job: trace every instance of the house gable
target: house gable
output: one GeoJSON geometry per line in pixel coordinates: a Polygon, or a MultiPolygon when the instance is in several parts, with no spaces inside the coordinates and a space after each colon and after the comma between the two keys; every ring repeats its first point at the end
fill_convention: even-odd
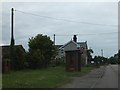
{"type": "Polygon", "coordinates": [[[64,49],[64,51],[65,51],[77,50],[77,43],[71,40],[72,41],[70,41],[58,49],[64,49]]]}

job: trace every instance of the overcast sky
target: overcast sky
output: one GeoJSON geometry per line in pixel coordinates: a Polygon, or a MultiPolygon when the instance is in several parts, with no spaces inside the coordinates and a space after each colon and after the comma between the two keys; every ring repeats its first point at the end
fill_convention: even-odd
{"type": "Polygon", "coordinates": [[[0,44],[5,45],[11,44],[10,43],[10,11],[12,7],[17,11],[13,12],[15,13],[15,21],[14,25],[15,25],[14,29],[15,39],[15,44],[22,44],[25,49],[27,50],[28,48],[27,43],[28,45],[28,39],[33,36],[35,36],[38,34],[42,34],[50,36],[51,40],[53,40],[53,34],[56,34],[56,45],[60,45],[66,43],[72,39],[74,34],[78,34],[77,37],[79,42],[87,41],[88,47],[93,49],[94,53],[94,55],[101,55],[101,49],[105,50],[104,51],[104,56],[109,57],[117,53],[118,47],[118,26],[117,28],[118,22],[118,3],[116,2],[65,2],[25,2],[14,3],[4,2],[6,3],[2,3],[2,41],[0,41],[0,44]],[[48,17],[53,17],[51,18],[46,18],[48,17]],[[46,17],[41,17],[44,16],[46,17]]]}

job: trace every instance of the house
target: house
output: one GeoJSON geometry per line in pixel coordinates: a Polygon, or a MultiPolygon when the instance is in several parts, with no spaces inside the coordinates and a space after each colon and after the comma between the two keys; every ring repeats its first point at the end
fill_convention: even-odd
{"type": "Polygon", "coordinates": [[[86,64],[88,64],[87,59],[88,61],[87,54],[88,46],[87,45],[87,41],[83,42],[79,42],[76,44],[80,45],[81,50],[82,48],[82,52],[83,52],[81,57],[83,65],[86,64]]]}
{"type": "Polygon", "coordinates": [[[76,34],[75,36],[74,34],[73,40],[71,40],[65,44],[60,47],[59,48],[58,54],[56,58],[60,58],[65,57],[65,51],[69,51],[81,49],[83,53],[82,53],[81,57],[82,63],[81,61],[82,65],[86,65],[87,63],[87,49],[88,49],[87,45],[87,41],[83,42],[77,42],[76,34]]]}
{"type": "Polygon", "coordinates": [[[58,59],[62,58],[63,56],[64,58],[64,53],[63,49],[60,48],[64,45],[55,45],[57,49],[58,53],[57,51],[58,55],[55,57],[58,59]]]}
{"type": "MultiPolygon", "coordinates": [[[[2,50],[1,58],[2,60],[1,59],[2,65],[2,72],[4,73],[10,71],[11,64],[10,59],[10,45],[6,45],[4,46],[0,46],[1,51],[2,50]]],[[[15,47],[15,55],[16,53],[15,57],[16,55],[16,61],[17,59],[19,64],[20,63],[22,64],[18,67],[22,67],[22,65],[24,61],[22,60],[24,60],[25,50],[22,46],[23,45],[17,45],[13,46],[15,47]]]]}

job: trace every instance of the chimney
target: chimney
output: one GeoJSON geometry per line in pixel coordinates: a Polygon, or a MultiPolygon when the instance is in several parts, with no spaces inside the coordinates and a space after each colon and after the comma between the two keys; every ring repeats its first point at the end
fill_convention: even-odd
{"type": "Polygon", "coordinates": [[[74,35],[73,40],[75,42],[77,42],[77,39],[76,35],[74,35]]]}

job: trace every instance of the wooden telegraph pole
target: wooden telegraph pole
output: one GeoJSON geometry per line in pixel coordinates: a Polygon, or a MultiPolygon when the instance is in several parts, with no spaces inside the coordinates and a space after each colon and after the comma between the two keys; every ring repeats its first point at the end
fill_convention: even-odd
{"type": "Polygon", "coordinates": [[[14,16],[14,9],[12,7],[11,12],[11,46],[14,46],[14,40],[13,29],[14,25],[13,27],[14,21],[13,22],[14,16]]]}
{"type": "Polygon", "coordinates": [[[54,35],[54,46],[55,44],[55,33],[54,35]]]}
{"type": "Polygon", "coordinates": [[[103,49],[101,49],[101,55],[103,58],[103,49]]]}
{"type": "Polygon", "coordinates": [[[12,7],[11,12],[11,38],[10,49],[10,53],[11,65],[11,69],[15,69],[15,51],[14,44],[15,44],[13,31],[14,27],[14,9],[12,7]]]}

